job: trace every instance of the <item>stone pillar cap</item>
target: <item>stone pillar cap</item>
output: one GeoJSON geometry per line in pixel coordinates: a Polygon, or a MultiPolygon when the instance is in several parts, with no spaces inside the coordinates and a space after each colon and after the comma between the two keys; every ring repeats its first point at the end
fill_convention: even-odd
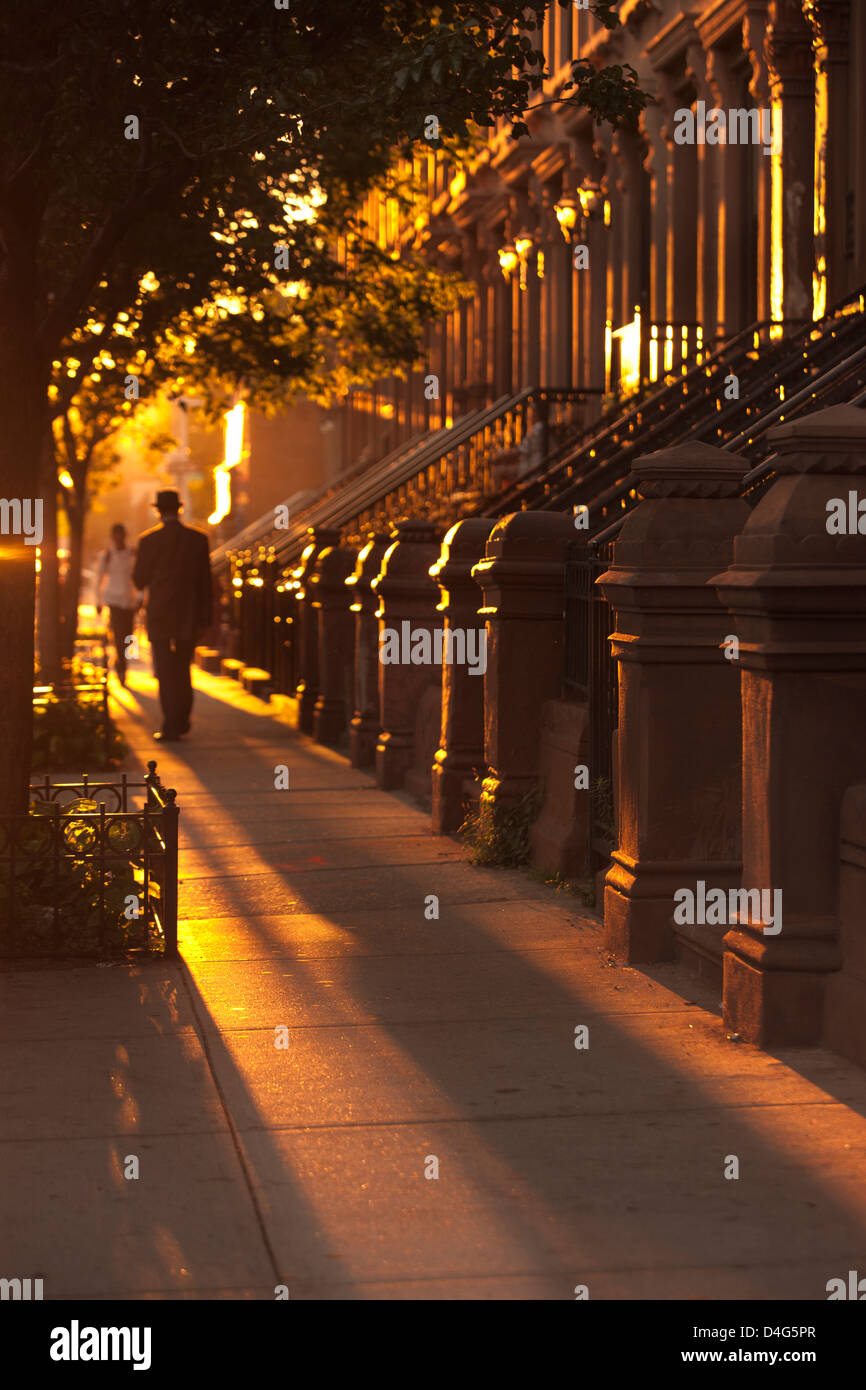
{"type": "Polygon", "coordinates": [[[370,532],[367,541],[357,554],[354,571],[345,580],[346,586],[369,585],[372,579],[378,575],[380,569],[382,556],[388,545],[388,537],[382,533],[370,532]]]}
{"type": "Polygon", "coordinates": [[[429,543],[438,541],[440,534],[439,529],[434,522],[421,518],[413,518],[397,520],[390,533],[391,542],[412,543],[429,543]]]}
{"type": "Polygon", "coordinates": [[[440,555],[429,571],[430,575],[445,587],[453,579],[462,577],[469,580],[471,567],[483,556],[486,542],[495,524],[495,518],[478,517],[465,519],[454,524],[444,538],[440,555]]]}
{"type": "Polygon", "coordinates": [[[371,589],[380,594],[384,592],[396,593],[407,586],[411,590],[425,591],[429,586],[432,590],[434,585],[428,574],[430,560],[424,556],[422,547],[426,547],[428,552],[439,545],[440,531],[433,522],[423,519],[399,520],[392,531],[390,544],[382,557],[380,572],[371,582],[371,589]]]}
{"type": "Polygon", "coordinates": [[[779,473],[802,473],[849,474],[866,472],[866,411],[849,403],[830,407],[793,419],[775,427],[768,432],[768,440],[780,457],[775,470],[779,473]]]}
{"type": "Polygon", "coordinates": [[[551,550],[557,542],[563,543],[572,539],[575,535],[573,517],[569,514],[539,510],[514,512],[499,519],[489,534],[486,549],[486,558],[510,558],[551,560],[560,564],[560,557],[551,550]]]}
{"type": "Polygon", "coordinates": [[[312,573],[310,577],[311,582],[323,588],[334,588],[342,590],[345,585],[345,579],[354,564],[354,557],[350,551],[336,546],[328,546],[319,553],[312,573]]]}
{"type": "Polygon", "coordinates": [[[646,500],[670,497],[703,499],[740,496],[742,479],[751,465],[740,456],[695,440],[636,458],[629,477],[635,481],[639,495],[646,500]]]}

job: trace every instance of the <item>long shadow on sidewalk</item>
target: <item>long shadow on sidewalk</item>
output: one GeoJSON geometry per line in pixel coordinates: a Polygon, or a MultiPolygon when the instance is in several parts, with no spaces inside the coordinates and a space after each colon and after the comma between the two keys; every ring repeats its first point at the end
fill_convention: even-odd
{"type": "Polygon", "coordinates": [[[304,797],[303,778],[359,800],[369,780],[277,726],[199,695],[200,743],[181,747],[175,757],[182,821],[190,846],[216,860],[227,834],[250,848],[243,874],[226,873],[201,893],[201,931],[214,916],[239,933],[244,959],[186,962],[191,997],[225,1103],[233,1118],[281,1278],[322,1296],[396,1282],[551,1277],[569,1298],[573,1284],[589,1283],[591,1297],[824,1297],[827,1280],[844,1274],[866,1240],[866,1209],[858,1178],[866,1153],[866,1079],[859,1070],[824,1052],[769,1055],[724,1041],[720,1020],[667,994],[662,1002],[636,972],[602,973],[596,941],[575,931],[573,947],[501,949],[508,940],[481,919],[483,902],[506,902],[503,912],[561,913],[561,902],[513,875],[388,857],[386,838],[372,841],[370,861],[344,870],[286,863],[278,820],[287,803],[270,790],[275,748],[303,775],[290,805],[304,797]],[[439,894],[441,919],[423,942],[409,937],[427,894],[439,894]],[[282,1058],[274,1049],[274,1028],[286,1024],[293,1044],[282,1058]],[[422,1177],[431,1155],[440,1161],[438,1182],[422,1177]],[[575,1049],[574,1030],[588,1026],[589,1049],[575,1049]],[[401,913],[410,950],[400,954],[401,913]],[[739,1179],[725,1178],[737,1158],[739,1179]],[[617,989],[639,1001],[616,1000],[617,989]]]}

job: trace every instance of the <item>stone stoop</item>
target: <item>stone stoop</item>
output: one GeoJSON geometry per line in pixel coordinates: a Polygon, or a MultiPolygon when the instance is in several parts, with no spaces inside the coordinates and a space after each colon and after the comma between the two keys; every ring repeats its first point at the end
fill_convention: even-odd
{"type": "Polygon", "coordinates": [[[240,682],[248,693],[267,699],[272,685],[273,679],[270,673],[264,669],[252,667],[244,667],[239,676],[240,682]]]}
{"type": "Polygon", "coordinates": [[[195,664],[201,669],[212,674],[220,674],[222,656],[218,649],[205,646],[200,646],[195,648],[195,664]]]}

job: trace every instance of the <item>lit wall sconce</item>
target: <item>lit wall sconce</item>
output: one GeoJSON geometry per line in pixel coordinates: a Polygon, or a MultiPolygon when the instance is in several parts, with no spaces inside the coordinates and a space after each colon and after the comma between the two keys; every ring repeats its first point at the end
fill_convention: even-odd
{"type": "Polygon", "coordinates": [[[592,183],[586,183],[577,190],[577,195],[581,211],[584,217],[589,218],[596,216],[601,209],[602,198],[601,191],[598,186],[592,183]]]}
{"type": "Polygon", "coordinates": [[[570,243],[572,234],[577,223],[578,211],[578,205],[573,198],[564,195],[555,205],[555,212],[560,229],[565,240],[570,243]]]}
{"type": "Polygon", "coordinates": [[[215,509],[208,519],[209,524],[216,525],[230,513],[232,505],[231,471],[244,457],[244,435],[245,403],[239,402],[224,416],[225,435],[224,460],[214,470],[215,494],[215,509]]]}
{"type": "Polygon", "coordinates": [[[505,279],[509,280],[518,264],[518,257],[516,251],[513,246],[509,244],[499,249],[498,254],[500,268],[505,279]]]}
{"type": "Polygon", "coordinates": [[[521,290],[526,290],[526,280],[528,256],[533,245],[533,238],[524,233],[515,239],[515,248],[519,262],[519,285],[521,290]]]}

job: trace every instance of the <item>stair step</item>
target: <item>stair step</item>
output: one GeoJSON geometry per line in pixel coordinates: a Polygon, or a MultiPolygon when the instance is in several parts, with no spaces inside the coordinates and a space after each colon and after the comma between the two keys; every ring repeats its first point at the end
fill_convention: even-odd
{"type": "Polygon", "coordinates": [[[245,689],[250,693],[256,694],[260,693],[263,687],[268,686],[272,683],[272,677],[269,672],[261,668],[245,667],[240,678],[245,689]]]}
{"type": "Polygon", "coordinates": [[[195,664],[206,672],[219,674],[221,667],[221,655],[218,649],[201,646],[195,648],[195,664]]]}

